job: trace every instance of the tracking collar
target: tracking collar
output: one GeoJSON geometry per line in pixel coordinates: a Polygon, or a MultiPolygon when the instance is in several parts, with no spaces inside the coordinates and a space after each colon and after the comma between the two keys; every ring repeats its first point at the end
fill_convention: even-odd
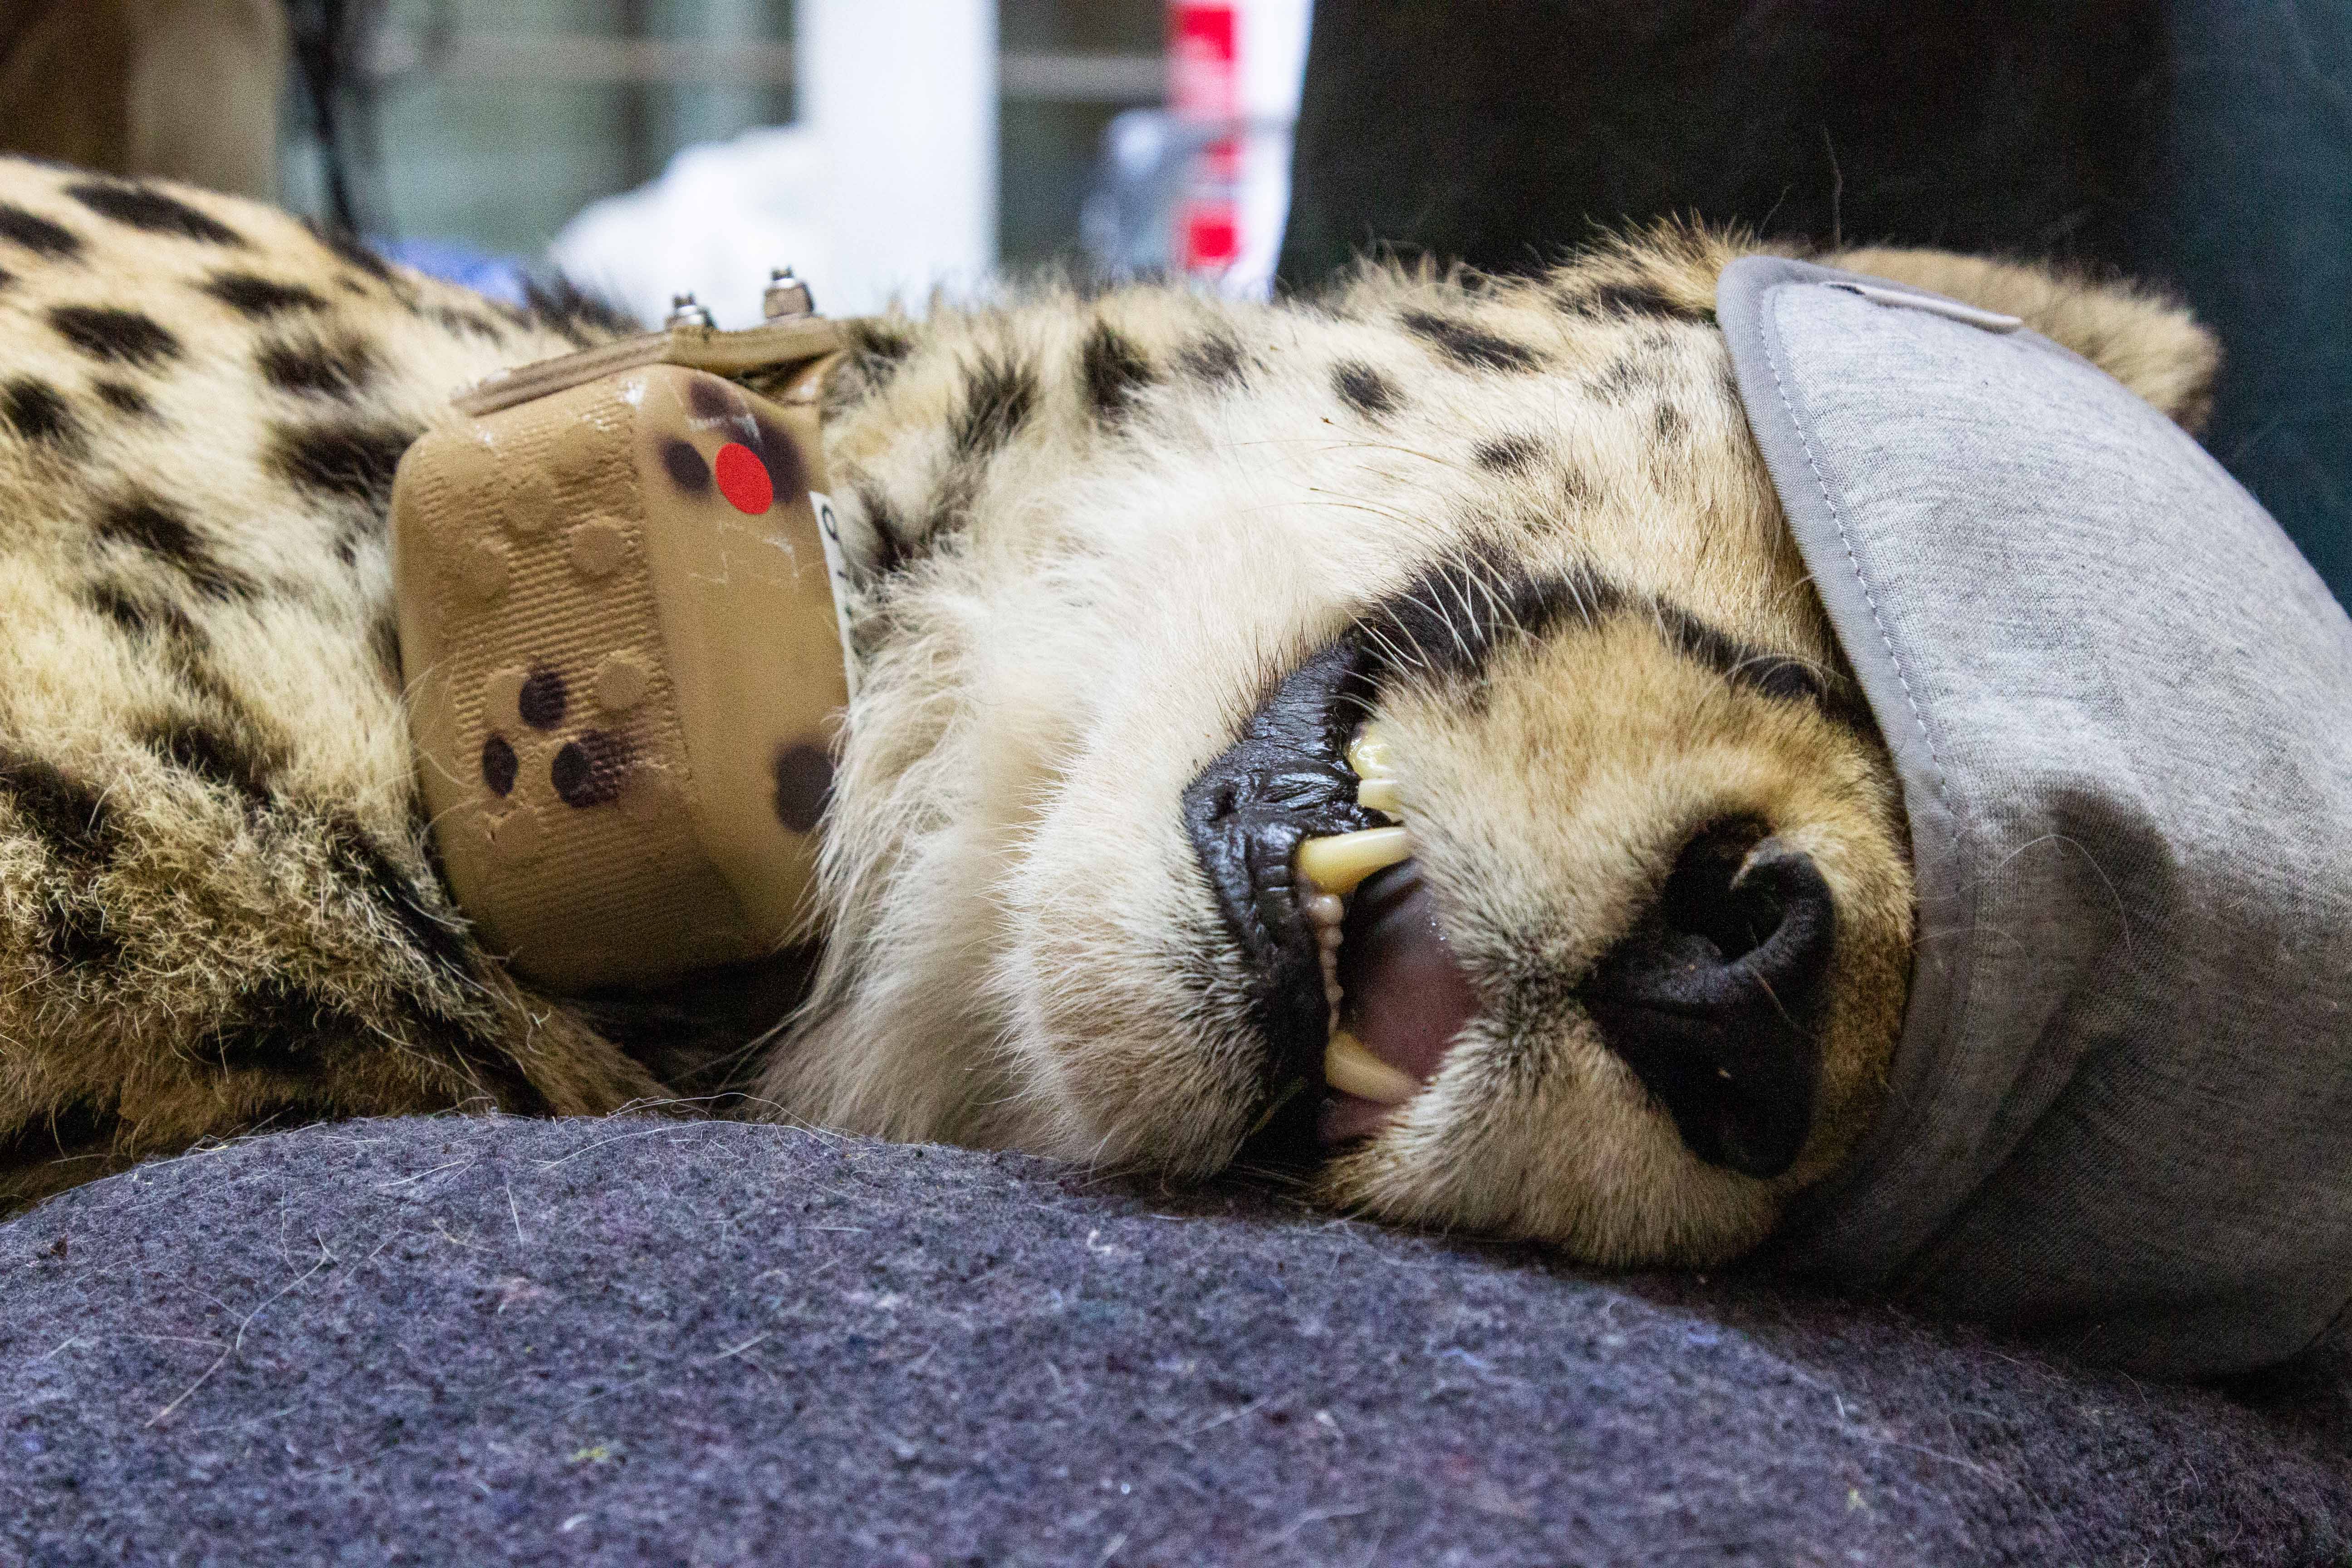
{"type": "Polygon", "coordinates": [[[825,480],[817,405],[824,377],[841,355],[838,325],[813,313],[805,289],[785,273],[769,289],[769,320],[744,331],[718,331],[687,297],[662,330],[497,374],[454,400],[463,421],[417,440],[399,465],[392,505],[393,570],[410,724],[436,846],[461,909],[520,974],[559,990],[660,982],[702,967],[763,957],[804,934],[812,913],[817,826],[831,793],[833,752],[851,691],[846,566],[825,480]]]}

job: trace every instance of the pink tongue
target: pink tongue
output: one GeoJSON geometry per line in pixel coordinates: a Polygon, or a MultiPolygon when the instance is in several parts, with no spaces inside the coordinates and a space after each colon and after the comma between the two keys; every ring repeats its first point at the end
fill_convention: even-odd
{"type": "MultiPolygon", "coordinates": [[[[1373,1055],[1423,1083],[1433,1076],[1451,1043],[1475,1011],[1476,996],[1437,923],[1433,898],[1413,862],[1408,861],[1380,873],[1360,886],[1346,922],[1339,968],[1345,1025],[1373,1055]]],[[[1327,1143],[1361,1135],[1376,1128],[1394,1108],[1338,1093],[1323,1119],[1321,1136],[1327,1143]]]]}

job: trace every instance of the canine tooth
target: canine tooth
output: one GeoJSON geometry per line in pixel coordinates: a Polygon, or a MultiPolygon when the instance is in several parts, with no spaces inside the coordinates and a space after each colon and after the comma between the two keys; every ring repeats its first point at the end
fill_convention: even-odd
{"type": "Polygon", "coordinates": [[[1345,908],[1344,901],[1334,894],[1318,893],[1308,898],[1305,904],[1306,912],[1313,923],[1325,930],[1337,930],[1344,919],[1345,908]]]}
{"type": "Polygon", "coordinates": [[[1363,807],[1392,816],[1401,816],[1400,784],[1394,777],[1366,778],[1360,784],[1358,793],[1358,802],[1363,807]]]}
{"type": "Polygon", "coordinates": [[[1367,722],[1359,731],[1347,748],[1346,759],[1350,768],[1362,779],[1369,780],[1392,777],[1396,772],[1392,750],[1389,742],[1375,722],[1367,722]]]}
{"type": "Polygon", "coordinates": [[[1325,1062],[1325,1082],[1336,1090],[1382,1104],[1398,1105],[1412,1098],[1421,1087],[1411,1076],[1371,1054],[1354,1036],[1343,1030],[1333,1033],[1327,1045],[1325,1062]]]}
{"type": "Polygon", "coordinates": [[[1412,855],[1406,828],[1400,826],[1369,829],[1306,840],[1297,851],[1297,869],[1323,892],[1338,895],[1349,894],[1370,875],[1412,855]]]}

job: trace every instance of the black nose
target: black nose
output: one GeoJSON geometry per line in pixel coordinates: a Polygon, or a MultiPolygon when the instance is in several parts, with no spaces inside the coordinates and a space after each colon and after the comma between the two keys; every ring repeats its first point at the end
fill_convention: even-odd
{"type": "Polygon", "coordinates": [[[1654,908],[1603,960],[1582,987],[1582,1000],[1608,1043],[1671,1114],[1685,1145],[1701,1159],[1760,1179],[1779,1175],[1793,1163],[1810,1131],[1820,1059],[1818,1018],[1836,926],[1831,890],[1810,858],[1748,821],[1710,825],[1684,847],[1654,908]]]}

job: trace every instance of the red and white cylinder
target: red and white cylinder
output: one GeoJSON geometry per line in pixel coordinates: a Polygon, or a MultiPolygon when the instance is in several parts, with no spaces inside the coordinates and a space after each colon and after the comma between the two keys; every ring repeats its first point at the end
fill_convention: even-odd
{"type": "Polygon", "coordinates": [[[1171,0],[1169,14],[1169,104],[1179,129],[1193,145],[1175,215],[1172,256],[1182,270],[1229,293],[1260,296],[1270,288],[1289,198],[1289,163],[1311,16],[1311,0],[1171,0]]]}

